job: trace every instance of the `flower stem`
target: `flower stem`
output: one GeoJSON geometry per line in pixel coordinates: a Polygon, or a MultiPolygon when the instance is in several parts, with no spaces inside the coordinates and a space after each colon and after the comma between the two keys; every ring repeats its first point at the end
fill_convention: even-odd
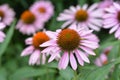
{"type": "Polygon", "coordinates": [[[78,71],[74,70],[74,76],[73,80],[77,80],[77,72],[78,71]]]}
{"type": "Polygon", "coordinates": [[[0,55],[0,67],[2,67],[2,57],[0,55]]]}

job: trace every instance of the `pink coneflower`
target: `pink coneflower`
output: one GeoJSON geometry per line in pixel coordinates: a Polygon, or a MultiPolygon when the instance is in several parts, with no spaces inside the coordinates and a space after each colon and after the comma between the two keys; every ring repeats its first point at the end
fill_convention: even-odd
{"type": "Polygon", "coordinates": [[[98,48],[99,45],[98,44],[99,41],[97,37],[93,34],[92,35],[92,30],[89,30],[87,31],[83,29],[76,29],[75,26],[76,28],[75,24],[73,29],[73,27],[61,30],[62,29],[55,31],[57,32],[51,32],[53,39],[51,39],[51,40],[44,43],[39,46],[44,47],[48,47],[46,48],[41,52],[46,53],[50,53],[48,52],[52,51],[51,56],[48,61],[49,62],[53,61],[56,56],[57,55],[62,53],[62,56],[59,62],[59,66],[58,64],[59,69],[65,69],[67,66],[69,62],[70,59],[70,63],[73,69],[75,70],[77,69],[77,65],[76,60],[77,57],[77,59],[79,63],[79,64],[83,66],[84,64],[84,62],[90,63],[89,58],[88,60],[87,54],[94,55],[96,54],[93,52],[93,48],[94,49],[98,48]],[[76,55],[76,58],[75,57],[76,55]]]}
{"type": "Polygon", "coordinates": [[[31,6],[30,10],[34,12],[36,13],[34,14],[38,14],[36,15],[40,16],[41,20],[46,22],[47,21],[49,20],[54,13],[54,8],[50,1],[38,1],[36,2],[31,6]]]}
{"type": "Polygon", "coordinates": [[[7,5],[9,4],[3,4],[5,5],[1,5],[0,8],[0,16],[2,20],[1,21],[6,25],[10,25],[13,20],[14,20],[15,12],[14,13],[13,9],[12,9],[7,5]]]}
{"type": "Polygon", "coordinates": [[[101,2],[100,3],[98,7],[102,9],[109,8],[112,4],[113,6],[113,0],[105,0],[101,2]]]}
{"type": "Polygon", "coordinates": [[[0,21],[0,43],[3,42],[6,35],[1,31],[2,30],[5,28],[5,24],[4,24],[1,22],[0,21]]]}
{"type": "Polygon", "coordinates": [[[113,0],[102,0],[104,1],[100,2],[98,8],[101,9],[102,13],[103,11],[102,16],[103,14],[102,18],[106,12],[105,9],[108,8],[113,5],[113,0]]]}
{"type": "Polygon", "coordinates": [[[113,6],[110,7],[106,9],[107,13],[103,16],[104,18],[104,26],[103,27],[108,29],[109,27],[110,29],[109,34],[110,32],[110,34],[114,32],[115,32],[115,37],[119,39],[120,39],[120,5],[116,3],[113,3],[113,6]]]}
{"type": "Polygon", "coordinates": [[[21,54],[21,56],[25,56],[30,55],[29,64],[32,65],[36,64],[40,64],[40,61],[43,65],[44,64],[46,59],[46,55],[41,53],[41,50],[45,48],[41,47],[39,47],[39,45],[49,40],[50,39],[46,33],[44,32],[39,32],[34,35],[34,36],[27,39],[26,39],[25,43],[27,44],[25,45],[30,45],[26,48],[25,48],[21,54]]]}
{"type": "Polygon", "coordinates": [[[44,23],[41,21],[39,17],[32,12],[28,10],[27,10],[23,12],[20,18],[20,20],[19,20],[17,25],[16,26],[17,29],[20,29],[18,30],[24,34],[28,34],[27,35],[33,34],[37,31],[43,28],[44,27],[44,23]]]}
{"type": "Polygon", "coordinates": [[[101,55],[97,58],[96,59],[94,63],[96,64],[94,65],[101,66],[102,66],[108,63],[108,55],[110,52],[112,48],[111,46],[107,48],[100,54],[101,55]]]}
{"type": "Polygon", "coordinates": [[[60,14],[60,15],[57,20],[60,21],[66,21],[62,26],[62,28],[69,26],[67,25],[75,24],[80,26],[81,27],[89,28],[95,30],[95,31],[99,31],[102,24],[101,22],[103,21],[100,19],[102,15],[101,13],[103,12],[99,9],[97,9],[98,5],[99,4],[94,4],[90,7],[88,9],[88,5],[86,4],[84,5],[82,6],[84,7],[80,7],[79,5],[75,7],[71,6],[69,10],[68,9],[64,10],[64,12],[60,14]]]}
{"type": "Polygon", "coordinates": [[[97,59],[96,57],[95,64],[95,65],[100,66],[102,66],[108,63],[108,61],[107,54],[106,56],[103,52],[97,59]]]}

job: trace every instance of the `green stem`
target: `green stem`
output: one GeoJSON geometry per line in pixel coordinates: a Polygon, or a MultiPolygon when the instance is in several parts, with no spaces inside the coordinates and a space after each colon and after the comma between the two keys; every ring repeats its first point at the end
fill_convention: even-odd
{"type": "Polygon", "coordinates": [[[0,67],[2,67],[2,57],[0,55],[0,67]]]}
{"type": "Polygon", "coordinates": [[[74,70],[74,76],[73,80],[77,80],[77,72],[78,71],[74,70]]]}
{"type": "Polygon", "coordinates": [[[47,68],[46,71],[47,69],[46,80],[49,80],[49,70],[47,66],[47,68]]]}

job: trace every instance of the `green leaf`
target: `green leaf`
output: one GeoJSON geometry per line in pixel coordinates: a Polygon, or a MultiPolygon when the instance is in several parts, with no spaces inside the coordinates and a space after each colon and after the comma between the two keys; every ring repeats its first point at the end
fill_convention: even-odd
{"type": "Polygon", "coordinates": [[[78,0],[78,5],[79,3],[81,7],[82,6],[86,3],[86,0],[78,0]]]}
{"type": "Polygon", "coordinates": [[[68,67],[64,70],[60,70],[60,72],[59,72],[61,77],[62,77],[66,80],[71,80],[74,76],[74,71],[69,67],[68,67]]]}
{"type": "Polygon", "coordinates": [[[7,80],[7,72],[5,68],[1,68],[0,71],[0,80],[7,80]]]}
{"type": "Polygon", "coordinates": [[[58,63],[56,62],[50,62],[52,63],[47,63],[45,66],[49,68],[58,68],[58,63]]]}
{"type": "Polygon", "coordinates": [[[79,75],[78,80],[80,79],[83,80],[105,80],[105,78],[109,72],[112,67],[116,64],[120,63],[120,58],[117,59],[106,65],[101,67],[96,68],[92,70],[85,72],[81,72],[79,75]]]}
{"type": "Polygon", "coordinates": [[[94,4],[96,2],[100,2],[100,0],[93,0],[94,4]]]}
{"type": "Polygon", "coordinates": [[[106,44],[101,44],[101,47],[100,45],[99,49],[103,49],[109,46],[113,46],[118,45],[120,44],[120,40],[116,40],[116,41],[107,42],[106,44]]]}
{"type": "Polygon", "coordinates": [[[120,66],[119,68],[120,65],[118,63],[114,68],[114,70],[111,76],[110,75],[110,80],[120,80],[120,66]]]}
{"type": "Polygon", "coordinates": [[[16,20],[15,20],[10,27],[8,31],[4,42],[1,44],[0,49],[0,56],[2,56],[5,51],[6,50],[8,45],[9,45],[10,42],[14,32],[14,28],[16,23],[16,20]]]}
{"type": "Polygon", "coordinates": [[[47,67],[47,69],[42,67],[43,68],[37,68],[37,69],[30,67],[26,67],[22,68],[18,70],[8,78],[11,80],[20,80],[32,77],[41,76],[46,74],[55,73],[56,73],[56,70],[52,69],[48,69],[47,67]]]}

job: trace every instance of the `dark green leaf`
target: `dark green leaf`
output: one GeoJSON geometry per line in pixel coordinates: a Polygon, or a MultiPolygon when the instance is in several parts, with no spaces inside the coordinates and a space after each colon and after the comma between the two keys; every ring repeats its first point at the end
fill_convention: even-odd
{"type": "Polygon", "coordinates": [[[86,0],[78,0],[78,4],[79,2],[80,6],[84,6],[82,5],[86,4],[86,0]]]}
{"type": "Polygon", "coordinates": [[[5,68],[1,68],[0,71],[0,80],[7,80],[7,72],[5,68]]]}
{"type": "Polygon", "coordinates": [[[14,28],[16,23],[16,20],[14,20],[14,21],[10,27],[8,31],[4,42],[1,44],[0,49],[0,56],[2,56],[2,55],[5,51],[6,50],[8,45],[9,45],[10,42],[14,32],[14,28]]]}
{"type": "Polygon", "coordinates": [[[60,76],[61,76],[66,80],[71,80],[74,76],[74,71],[69,67],[68,67],[64,70],[60,70],[59,74],[60,72],[60,76]]]}
{"type": "Polygon", "coordinates": [[[112,67],[116,64],[120,63],[120,58],[117,59],[110,63],[102,67],[99,67],[89,71],[85,72],[81,73],[83,72],[81,72],[78,78],[78,80],[80,79],[83,80],[105,80],[105,78],[109,72],[112,67]]]}
{"type": "Polygon", "coordinates": [[[52,69],[41,68],[37,69],[30,67],[26,67],[22,68],[16,71],[15,73],[10,76],[10,80],[20,80],[32,77],[40,76],[50,73],[48,74],[52,73],[56,73],[56,70],[52,69]]]}

